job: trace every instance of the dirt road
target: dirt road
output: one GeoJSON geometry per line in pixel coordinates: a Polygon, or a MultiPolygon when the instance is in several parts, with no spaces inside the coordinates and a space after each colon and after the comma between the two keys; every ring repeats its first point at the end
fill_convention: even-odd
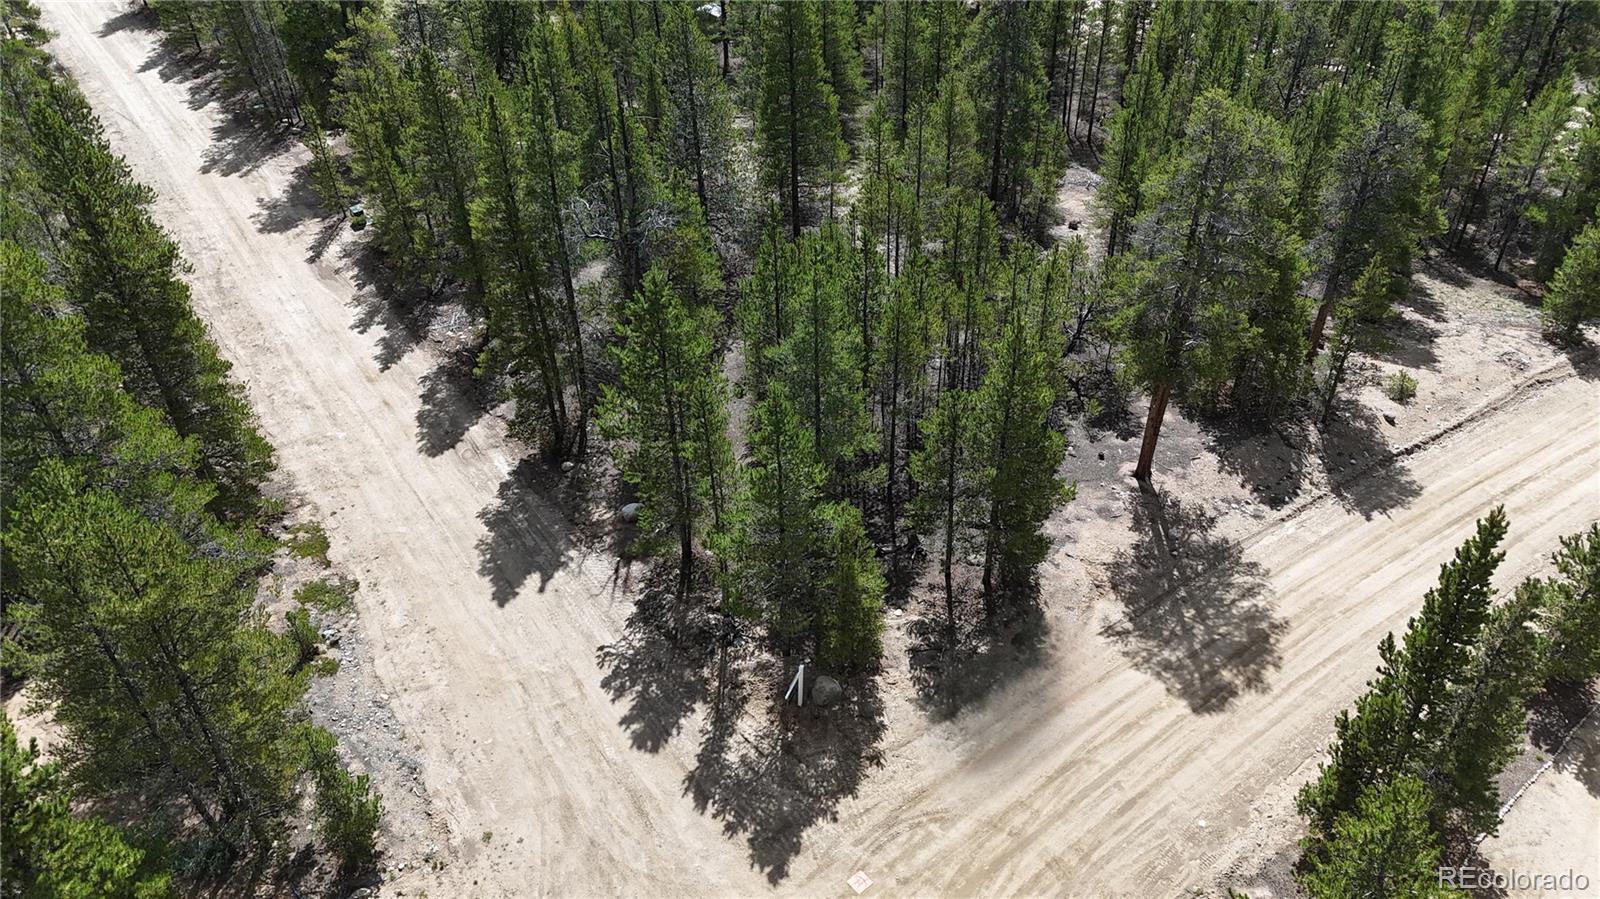
{"type": "MultiPolygon", "coordinates": [[[[576,550],[557,511],[509,475],[519,458],[498,422],[430,382],[436,362],[408,343],[341,252],[348,234],[316,217],[294,174],[304,154],[263,144],[161,52],[146,20],[118,4],[45,4],[56,55],[79,80],[117,148],[161,197],[155,212],[193,261],[196,304],[244,382],[291,483],[327,521],[335,559],[361,577],[358,605],[397,717],[424,760],[423,780],[452,837],[452,863],[443,872],[407,870],[400,886],[446,896],[751,894],[774,889],[742,845],[682,794],[696,747],[681,737],[652,752],[636,750],[600,680],[595,651],[618,635],[630,598],[615,585],[613,559],[576,550]]],[[[1502,585],[1536,566],[1561,534],[1579,529],[1600,511],[1600,390],[1564,370],[1403,461],[1415,491],[1370,520],[1331,500],[1310,504],[1248,539],[1226,542],[1207,533],[1178,501],[1141,510],[1169,548],[1199,560],[1198,574],[1128,621],[1096,614],[1075,632],[1063,628],[1038,668],[951,722],[933,723],[906,700],[888,704],[883,766],[837,807],[837,820],[807,830],[778,892],[849,896],[844,880],[859,868],[876,882],[867,895],[1175,895],[1273,853],[1291,831],[1291,792],[1311,771],[1331,729],[1331,718],[1372,672],[1378,638],[1404,623],[1450,551],[1489,504],[1505,502],[1513,523],[1502,585]]],[[[1346,494],[1394,489],[1380,476],[1351,485],[1346,494]]],[[[1109,569],[1094,576],[1113,585],[1130,574],[1109,569]]]]}

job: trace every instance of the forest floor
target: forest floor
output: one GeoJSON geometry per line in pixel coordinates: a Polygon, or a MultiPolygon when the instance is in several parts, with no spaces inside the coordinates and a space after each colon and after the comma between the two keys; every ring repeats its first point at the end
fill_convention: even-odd
{"type": "MultiPolygon", "coordinates": [[[[137,177],[158,191],[155,213],[194,265],[194,298],[280,453],[279,491],[295,499],[293,515],[326,523],[334,567],[359,579],[355,617],[341,624],[343,666],[312,697],[314,716],[335,730],[386,796],[385,896],[853,894],[846,878],[864,871],[870,895],[1030,894],[1149,897],[1218,892],[1222,883],[1280,895],[1298,825],[1291,796],[1319,763],[1333,720],[1373,673],[1382,634],[1404,626],[1443,562],[1489,505],[1505,503],[1513,523],[1497,582],[1503,589],[1542,567],[1558,536],[1584,528],[1600,511],[1600,371],[1588,350],[1565,354],[1540,341],[1529,296],[1439,260],[1422,266],[1388,351],[1363,359],[1355,390],[1326,433],[1305,425],[1259,433],[1170,414],[1157,460],[1158,497],[1141,496],[1129,479],[1142,411],[1134,402],[1075,429],[1066,473],[1079,481],[1078,499],[1052,518],[1039,610],[971,652],[930,652],[922,636],[942,613],[926,588],[890,617],[884,670],[828,712],[780,710],[784,673],[749,667],[728,687],[772,714],[731,728],[710,721],[712,658],[673,647],[640,587],[644,569],[617,557],[610,535],[574,525],[562,507],[581,492],[532,456],[479,401],[449,349],[465,324],[455,311],[399,309],[384,296],[362,238],[318,212],[304,178],[304,151],[226,113],[217,86],[162,46],[148,15],[117,2],[44,4],[54,53],[78,81],[137,177]],[[1418,397],[1401,407],[1382,395],[1378,376],[1403,365],[1419,380],[1418,397]]],[[[1529,791],[1485,855],[1523,865],[1542,825],[1595,818],[1595,739],[1582,740],[1529,791]]],[[[1092,174],[1073,171],[1069,190],[1092,189],[1092,174]]]]}

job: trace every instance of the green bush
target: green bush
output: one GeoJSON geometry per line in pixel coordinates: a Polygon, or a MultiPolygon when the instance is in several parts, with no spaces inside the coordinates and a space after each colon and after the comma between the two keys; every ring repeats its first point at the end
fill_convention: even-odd
{"type": "Polygon", "coordinates": [[[1396,371],[1385,380],[1385,390],[1388,396],[1397,403],[1403,403],[1408,401],[1416,395],[1417,381],[1405,371],[1396,371]]]}
{"type": "Polygon", "coordinates": [[[359,869],[371,863],[376,855],[376,830],[382,814],[381,796],[372,789],[368,775],[353,776],[339,763],[334,736],[323,728],[313,727],[308,732],[308,767],[316,785],[315,805],[318,830],[328,849],[338,857],[347,869],[359,869]]]}
{"type": "Polygon", "coordinates": [[[286,617],[288,628],[287,634],[294,646],[296,654],[295,670],[299,670],[313,660],[319,653],[319,636],[315,627],[311,621],[308,609],[302,606],[287,612],[286,617]]]}
{"type": "Polygon", "coordinates": [[[315,559],[324,567],[329,567],[331,563],[328,557],[330,542],[323,526],[317,522],[307,522],[289,528],[286,542],[291,554],[299,558],[315,559]]]}
{"type": "Polygon", "coordinates": [[[302,605],[325,612],[341,610],[348,607],[351,599],[358,586],[357,582],[351,578],[339,577],[334,579],[319,579],[309,582],[295,591],[293,598],[302,605]]]}

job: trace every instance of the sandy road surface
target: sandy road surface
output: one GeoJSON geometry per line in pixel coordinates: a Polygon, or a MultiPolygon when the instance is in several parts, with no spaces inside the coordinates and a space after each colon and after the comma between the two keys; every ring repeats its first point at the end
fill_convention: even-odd
{"type": "MultiPolygon", "coordinates": [[[[611,587],[612,560],[575,551],[554,509],[507,477],[516,460],[495,419],[445,407],[444,414],[472,425],[446,448],[418,435],[430,362],[425,352],[395,353],[382,318],[366,327],[360,291],[335,250],[307,262],[323,226],[289,195],[299,152],[265,152],[161,59],[152,34],[115,4],[46,4],[57,56],[74,73],[138,176],[159,191],[158,218],[175,233],[192,263],[199,309],[244,381],[288,477],[327,519],[336,557],[362,577],[358,603],[399,719],[425,759],[424,781],[455,836],[456,860],[443,874],[407,873],[403,885],[443,895],[747,895],[770,888],[742,847],[681,795],[693,741],[679,738],[655,754],[634,750],[599,682],[594,649],[614,639],[627,599],[611,587]]],[[[876,881],[868,895],[998,894],[1167,896],[1249,866],[1286,838],[1292,791],[1311,769],[1341,708],[1373,670],[1376,640],[1414,610],[1441,562],[1488,504],[1506,502],[1513,522],[1502,584],[1536,566],[1559,534],[1575,531],[1600,511],[1600,392],[1593,383],[1562,372],[1403,462],[1422,492],[1369,521],[1334,502],[1317,503],[1218,554],[1205,574],[1131,625],[1145,640],[1116,640],[1118,622],[1094,620],[1037,670],[955,721],[932,726],[903,700],[889,704],[885,765],[837,808],[838,820],[811,828],[779,891],[849,896],[844,879],[860,868],[876,881]]],[[[1197,541],[1176,504],[1151,511],[1177,546],[1197,541]]],[[[1388,490],[1384,478],[1349,490],[1388,490]]]]}

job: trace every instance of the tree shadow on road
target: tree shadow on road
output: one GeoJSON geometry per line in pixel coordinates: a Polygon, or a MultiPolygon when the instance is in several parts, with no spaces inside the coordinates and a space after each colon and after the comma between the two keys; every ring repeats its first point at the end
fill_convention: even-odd
{"type": "Polygon", "coordinates": [[[1049,628],[1035,588],[1022,595],[1001,599],[993,622],[982,623],[982,596],[970,577],[956,582],[955,601],[956,632],[953,642],[940,584],[929,592],[921,617],[907,627],[911,640],[909,664],[919,706],[936,720],[950,720],[1039,665],[1049,628]],[[964,622],[978,620],[976,629],[964,622]]]}
{"type": "Polygon", "coordinates": [[[282,126],[251,121],[241,116],[226,116],[212,128],[212,141],[202,155],[201,174],[217,173],[226,176],[248,174],[260,168],[266,161],[292,145],[293,135],[282,126]]]}
{"type": "Polygon", "coordinates": [[[434,322],[443,310],[443,303],[419,290],[400,290],[384,267],[381,253],[363,240],[352,240],[343,247],[341,254],[346,269],[357,288],[348,304],[357,311],[352,327],[363,335],[374,327],[382,327],[375,358],[381,372],[390,369],[426,338],[434,322]]]}
{"type": "Polygon", "coordinates": [[[262,197],[257,200],[257,211],[251,215],[251,220],[262,233],[282,233],[294,230],[307,221],[324,218],[321,202],[312,188],[309,179],[309,163],[301,163],[290,174],[290,180],[281,194],[270,198],[262,197]]]}
{"type": "Polygon", "coordinates": [[[1396,455],[1384,433],[1385,422],[1378,413],[1351,397],[1337,403],[1333,413],[1322,430],[1319,450],[1331,495],[1342,506],[1361,515],[1366,519],[1408,506],[1421,495],[1422,488],[1412,475],[1404,457],[1396,455]]]}
{"type": "Polygon", "coordinates": [[[883,707],[875,676],[865,675],[843,681],[844,696],[829,708],[791,706],[782,701],[782,685],[793,667],[771,655],[746,670],[731,672],[720,682],[719,701],[713,704],[702,727],[702,742],[692,770],[684,778],[684,793],[692,798],[696,809],[722,822],[724,835],[745,838],[752,862],[774,886],[788,876],[790,864],[802,847],[806,831],[823,820],[836,820],[839,803],[856,794],[869,769],[883,764],[879,745],[884,733],[883,707]],[[752,730],[738,725],[753,718],[760,724],[752,730]],[[743,717],[738,711],[748,706],[756,715],[743,717]]]}
{"type": "Polygon", "coordinates": [[[702,597],[691,596],[683,608],[676,595],[677,571],[675,564],[652,564],[619,640],[596,649],[596,662],[605,673],[600,682],[615,704],[628,700],[629,706],[618,723],[629,732],[634,748],[655,754],[680,731],[683,722],[705,698],[710,670],[725,633],[731,635],[722,616],[715,614],[702,597]]]}
{"type": "Polygon", "coordinates": [[[1155,677],[1196,713],[1220,712],[1244,692],[1266,690],[1268,674],[1281,663],[1277,644],[1287,625],[1275,614],[1263,567],[1245,558],[1240,544],[1214,534],[1215,518],[1205,511],[1159,495],[1146,495],[1134,507],[1134,546],[1118,553],[1109,565],[1111,589],[1126,609],[1122,620],[1103,626],[1101,634],[1116,643],[1134,667],[1155,677]]]}
{"type": "Polygon", "coordinates": [[[1299,420],[1285,419],[1268,429],[1259,427],[1237,418],[1228,418],[1212,422],[1204,429],[1207,442],[1221,470],[1241,479],[1255,498],[1274,510],[1284,508],[1300,494],[1310,473],[1305,446],[1310,440],[1305,424],[1299,420]]]}
{"type": "Polygon", "coordinates": [[[565,525],[557,512],[546,505],[542,491],[534,486],[541,464],[532,459],[525,459],[503,479],[493,501],[477,515],[488,531],[476,544],[480,557],[479,574],[491,583],[493,600],[502,607],[512,600],[531,576],[539,575],[538,591],[542,592],[554,574],[567,564],[569,556],[564,537],[565,525]],[[552,529],[552,520],[560,525],[552,529]]]}
{"type": "Polygon", "coordinates": [[[472,374],[476,355],[470,347],[463,347],[441,360],[435,368],[421,378],[421,404],[416,415],[419,446],[428,457],[437,457],[455,447],[465,435],[486,413],[489,403],[472,374]]]}

